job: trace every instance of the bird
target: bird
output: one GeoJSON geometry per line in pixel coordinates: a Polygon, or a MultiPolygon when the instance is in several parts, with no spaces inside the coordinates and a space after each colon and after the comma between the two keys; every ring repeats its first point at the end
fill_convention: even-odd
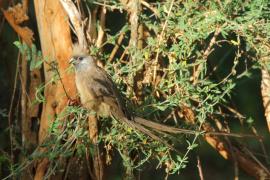
{"type": "Polygon", "coordinates": [[[84,50],[78,46],[73,46],[73,54],[71,60],[70,58],[70,63],[74,65],[75,69],[75,82],[81,101],[82,105],[87,109],[92,110],[100,117],[106,117],[113,116],[119,119],[126,117],[129,117],[129,113],[125,105],[125,101],[123,99],[116,86],[112,80],[111,76],[102,68],[98,66],[95,58],[91,56],[84,50]]]}
{"type": "MultiPolygon", "coordinates": [[[[133,117],[133,113],[130,113],[127,108],[125,102],[113,81],[110,75],[102,68],[97,65],[96,59],[88,54],[86,50],[75,44],[73,47],[73,54],[69,62],[75,67],[75,82],[80,98],[83,107],[89,110],[95,111],[98,117],[113,117],[120,122],[124,123],[129,127],[142,133],[176,151],[173,147],[152,131],[147,128],[155,129],[154,132],[161,131],[159,130],[168,128],[164,125],[162,125],[149,121],[139,117],[133,117]]],[[[163,135],[167,133],[162,132],[163,135]]]]}
{"type": "MultiPolygon", "coordinates": [[[[74,66],[75,70],[75,82],[80,98],[83,107],[88,110],[93,111],[100,117],[106,117],[113,116],[121,118],[125,117],[125,112],[121,97],[111,78],[107,72],[103,69],[98,66],[96,61],[94,57],[90,56],[85,49],[81,48],[79,45],[75,44],[73,47],[73,53],[70,62],[74,66]]],[[[89,124],[89,135],[89,136],[94,146],[94,152],[92,156],[95,168],[93,179],[103,179],[103,171],[104,169],[102,161],[102,156],[100,152],[100,148],[97,142],[97,129],[90,128],[91,127],[95,127],[94,123],[89,124]]],[[[93,120],[92,118],[88,120],[93,120]]]]}

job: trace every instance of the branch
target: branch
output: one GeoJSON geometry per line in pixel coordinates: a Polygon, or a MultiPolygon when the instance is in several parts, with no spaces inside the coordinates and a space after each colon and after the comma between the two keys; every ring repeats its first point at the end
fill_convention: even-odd
{"type": "Polygon", "coordinates": [[[2,10],[3,14],[7,21],[14,30],[23,40],[26,44],[30,46],[32,43],[34,39],[32,30],[27,27],[19,25],[23,22],[29,19],[21,4],[18,4],[13,7],[8,9],[9,10],[2,10]]]}
{"type": "MultiPolygon", "coordinates": [[[[202,58],[205,62],[207,59],[207,58],[212,51],[212,48],[215,43],[216,43],[216,39],[219,34],[220,34],[222,27],[217,27],[213,36],[209,44],[209,45],[205,51],[202,57],[202,58]]],[[[199,76],[203,68],[203,64],[204,64],[203,62],[199,64],[196,70],[193,75],[193,84],[195,85],[197,82],[199,76]]]]}
{"type": "Polygon", "coordinates": [[[97,41],[96,40],[96,45],[99,49],[103,43],[105,33],[105,29],[106,15],[106,8],[104,7],[102,7],[100,14],[100,23],[99,27],[97,41]]]}
{"type": "Polygon", "coordinates": [[[84,31],[84,25],[80,14],[74,3],[70,0],[60,0],[61,3],[69,17],[70,20],[74,28],[76,34],[78,38],[79,45],[84,49],[87,49],[87,43],[84,31]]]}
{"type": "Polygon", "coordinates": [[[147,2],[143,0],[140,0],[140,3],[152,11],[155,15],[155,16],[159,17],[160,15],[157,9],[153,7],[147,2]]]}
{"type": "Polygon", "coordinates": [[[115,56],[115,55],[119,48],[125,36],[125,32],[122,32],[119,37],[116,44],[115,45],[112,51],[108,60],[109,62],[113,62],[112,61],[115,56]]]}
{"type": "Polygon", "coordinates": [[[261,91],[263,103],[265,111],[265,115],[268,127],[269,133],[270,131],[270,93],[269,95],[270,89],[270,75],[268,70],[265,65],[261,70],[262,75],[261,86],[261,91]]]}
{"type": "Polygon", "coordinates": [[[201,133],[202,135],[205,131],[204,137],[207,142],[215,149],[216,149],[223,158],[229,160],[234,160],[233,157],[232,153],[236,154],[235,155],[235,159],[241,168],[247,173],[257,178],[258,179],[265,177],[270,177],[270,173],[269,172],[258,160],[254,160],[254,158],[248,154],[244,153],[236,146],[232,146],[233,153],[230,149],[227,143],[219,137],[218,136],[222,136],[245,137],[255,137],[257,136],[249,135],[245,135],[229,133],[223,133],[215,132],[215,130],[210,124],[206,123],[204,123],[202,127],[204,131],[195,131],[177,128],[172,127],[165,125],[153,122],[142,118],[136,117],[134,119],[135,123],[139,124],[152,129],[158,132],[158,131],[163,132],[177,134],[183,133],[188,134],[196,134],[201,133]]]}
{"type": "Polygon", "coordinates": [[[138,33],[138,28],[139,22],[138,24],[139,9],[140,4],[139,0],[129,0],[131,1],[124,0],[120,0],[120,1],[123,5],[129,14],[129,20],[131,28],[130,27],[131,32],[130,43],[131,47],[137,47],[138,33]]]}
{"type": "MultiPolygon", "coordinates": [[[[265,167],[262,164],[255,161],[253,159],[249,154],[243,153],[242,149],[237,148],[241,146],[240,145],[236,146],[231,146],[231,148],[229,148],[228,144],[223,140],[216,136],[212,135],[205,135],[205,139],[212,147],[218,151],[221,156],[225,159],[232,160],[232,161],[236,160],[238,165],[248,174],[256,178],[257,179],[265,179],[265,177],[270,177],[269,171],[267,171],[265,167]],[[234,160],[233,156],[234,157],[236,158],[234,160]]],[[[205,123],[202,128],[206,131],[214,131],[214,129],[210,125],[205,123]]]]}
{"type": "Polygon", "coordinates": [[[157,49],[158,47],[157,52],[154,63],[153,64],[154,68],[153,77],[153,81],[154,83],[156,79],[157,69],[158,61],[160,50],[160,46],[162,42],[162,41],[165,31],[168,21],[169,18],[171,13],[174,2],[174,0],[171,0],[170,7],[167,15],[166,20],[163,26],[161,33],[158,38],[159,38],[157,47],[157,49]]]}
{"type": "Polygon", "coordinates": [[[94,146],[92,155],[91,155],[93,160],[92,165],[93,163],[93,170],[94,172],[92,176],[94,176],[91,178],[98,180],[103,180],[104,178],[104,165],[103,161],[102,154],[100,151],[100,148],[98,144],[98,118],[93,115],[89,115],[88,119],[89,137],[91,141],[92,144],[93,142],[93,146],[94,146]]]}

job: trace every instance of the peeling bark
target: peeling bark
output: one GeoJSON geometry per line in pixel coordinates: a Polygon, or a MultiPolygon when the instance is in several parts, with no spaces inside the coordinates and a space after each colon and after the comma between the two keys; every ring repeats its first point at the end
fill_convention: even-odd
{"type": "MultiPolygon", "coordinates": [[[[72,47],[71,34],[66,14],[63,9],[59,1],[49,0],[35,0],[34,2],[36,15],[38,26],[39,34],[42,50],[43,56],[47,61],[44,66],[45,83],[49,82],[53,76],[53,72],[50,69],[50,64],[55,62],[58,66],[58,70],[61,78],[61,83],[50,83],[45,87],[44,94],[46,101],[43,105],[42,113],[40,122],[39,139],[39,143],[42,143],[47,135],[47,131],[50,123],[54,120],[55,116],[60,113],[67,104],[68,100],[68,97],[75,99],[76,95],[76,90],[74,80],[74,76],[66,71],[69,65],[67,60],[71,57],[72,47]]],[[[35,179],[42,179],[46,171],[48,164],[48,160],[44,159],[38,164],[37,169],[35,176],[35,179]]]]}
{"type": "Polygon", "coordinates": [[[262,75],[261,86],[261,91],[263,102],[265,113],[266,120],[268,127],[269,133],[270,131],[270,76],[269,72],[266,67],[263,67],[261,71],[262,75]]]}
{"type": "MultiPolygon", "coordinates": [[[[29,65],[25,55],[23,55],[17,60],[20,60],[20,77],[22,93],[21,96],[21,123],[22,145],[24,149],[27,153],[31,153],[37,145],[37,137],[38,135],[36,127],[38,123],[39,113],[39,104],[33,104],[35,97],[36,91],[36,87],[38,87],[41,82],[41,77],[40,70],[36,69],[31,71],[29,69],[29,65]]],[[[16,33],[21,37],[23,42],[30,46],[32,45],[33,41],[33,31],[26,26],[22,27],[20,24],[24,22],[30,20],[27,14],[28,6],[28,1],[24,0],[22,5],[19,3],[5,11],[3,11],[4,15],[8,22],[13,28],[16,33]]],[[[32,165],[25,169],[21,178],[22,179],[28,179],[32,177],[32,170],[33,166],[32,165]]],[[[25,160],[24,156],[21,158],[25,160]]]]}

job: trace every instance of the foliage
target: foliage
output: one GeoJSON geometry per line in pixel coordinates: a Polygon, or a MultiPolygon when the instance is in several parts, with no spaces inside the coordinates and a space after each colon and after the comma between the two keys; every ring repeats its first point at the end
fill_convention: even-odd
{"type": "MultiPolygon", "coordinates": [[[[249,77],[252,70],[259,68],[261,63],[258,58],[264,55],[269,55],[269,46],[266,52],[264,44],[269,44],[269,6],[269,2],[264,0],[248,1],[194,1],[190,0],[180,1],[169,0],[149,4],[156,9],[156,14],[144,6],[141,12],[139,20],[148,34],[144,39],[145,40],[143,48],[132,47],[129,43],[132,30],[128,22],[121,28],[120,32],[126,32],[125,39],[118,54],[112,63],[107,61],[112,51],[103,51],[103,55],[95,54],[105,63],[106,67],[121,90],[128,98],[134,100],[136,114],[155,121],[160,122],[165,119],[171,124],[184,127],[188,126],[193,129],[201,131],[204,123],[216,118],[225,121],[236,114],[227,113],[226,106],[234,109],[231,97],[238,82],[245,77],[249,77]],[[185,109],[189,109],[194,119],[185,116],[185,109]],[[135,78],[139,73],[143,73],[139,80],[135,78]],[[139,96],[136,91],[142,91],[139,96]],[[141,88],[133,88],[137,85],[141,88]],[[172,114],[177,117],[172,118],[172,114]],[[128,50],[127,54],[124,50],[128,50]]],[[[119,149],[123,146],[133,149],[147,148],[147,145],[135,143],[131,146],[126,136],[122,137],[124,131],[119,131],[120,127],[113,125],[118,131],[111,131],[109,138],[117,137],[112,144],[119,149]],[[121,144],[117,143],[119,138],[124,140],[120,140],[121,144]]],[[[170,173],[174,173],[185,167],[188,160],[187,155],[168,160],[176,163],[170,173]]],[[[101,49],[115,46],[116,41],[120,33],[113,34],[108,28],[108,38],[101,49]]],[[[122,5],[117,1],[112,1],[106,6],[109,10],[122,9],[122,5]]],[[[191,142],[183,154],[188,154],[196,145],[197,135],[191,142]]],[[[101,5],[105,2],[91,2],[95,4],[101,5]]],[[[186,135],[178,141],[185,142],[186,135]]],[[[136,137],[132,136],[130,140],[135,141],[136,137]]],[[[246,123],[250,123],[250,119],[246,118],[246,123]]],[[[167,162],[169,155],[164,157],[167,162]]],[[[149,151],[145,157],[150,157],[149,151]]],[[[148,144],[152,148],[156,146],[148,144]]],[[[163,153],[168,152],[164,148],[163,153]]],[[[162,158],[159,162],[164,162],[162,158]]]]}
{"type": "MultiPolygon", "coordinates": [[[[224,120],[233,115],[225,108],[232,106],[232,95],[237,84],[243,77],[249,77],[252,70],[259,68],[262,63],[257,59],[270,53],[266,50],[264,44],[269,44],[270,30],[268,1],[262,0],[234,1],[199,1],[187,0],[183,1],[168,0],[149,4],[156,9],[157,14],[153,14],[148,8],[144,7],[139,15],[139,22],[143,24],[146,35],[143,49],[135,47],[129,44],[131,29],[128,22],[119,28],[120,32],[112,33],[109,26],[107,30],[107,40],[100,49],[94,46],[89,47],[92,54],[101,60],[123,94],[130,100],[136,115],[162,123],[165,119],[168,124],[178,127],[187,127],[202,133],[204,123],[210,123],[214,119],[224,120]],[[124,42],[112,62],[107,61],[121,32],[125,32],[124,42]]],[[[191,136],[183,135],[176,138],[171,136],[163,136],[163,138],[170,141],[176,146],[181,146],[181,152],[176,152],[165,144],[160,143],[113,119],[101,119],[100,142],[105,144],[107,163],[110,163],[112,151],[117,150],[122,157],[125,166],[140,169],[146,162],[157,160],[157,167],[165,167],[166,173],[171,174],[177,173],[186,167],[189,160],[189,153],[198,146],[197,142],[199,134],[191,136]],[[130,157],[135,153],[139,154],[137,158],[130,157]]],[[[57,158],[62,157],[70,157],[75,154],[82,155],[92,146],[88,139],[86,120],[87,113],[85,109],[74,106],[68,106],[56,119],[51,125],[50,135],[41,146],[49,150],[44,153],[34,152],[30,159],[46,157],[56,162],[53,166],[57,166],[57,158]]],[[[39,68],[43,62],[40,53],[34,45],[30,48],[23,44],[15,42],[21,53],[26,55],[27,59],[30,63],[30,69],[39,68]]],[[[123,10],[123,6],[117,1],[111,1],[106,4],[108,11],[123,10]]],[[[103,6],[105,2],[97,1],[88,1],[89,7],[103,6]]],[[[44,98],[38,92],[38,102],[45,102],[44,98]]],[[[54,79],[50,83],[60,80],[56,71],[54,79]]],[[[246,123],[251,124],[252,118],[245,118],[246,123]]],[[[55,167],[51,168],[47,175],[54,172],[55,167]]],[[[45,85],[38,89],[43,89],[45,85]]]]}
{"type": "Polygon", "coordinates": [[[35,45],[33,44],[29,47],[24,43],[18,42],[20,41],[15,41],[14,44],[19,49],[20,53],[26,56],[26,60],[30,62],[30,68],[31,72],[32,70],[41,68],[43,62],[42,57],[41,51],[38,51],[35,45]]]}

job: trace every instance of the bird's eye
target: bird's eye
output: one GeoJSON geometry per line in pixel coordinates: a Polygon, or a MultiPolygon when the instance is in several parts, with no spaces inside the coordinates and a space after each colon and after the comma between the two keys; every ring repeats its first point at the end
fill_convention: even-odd
{"type": "Polygon", "coordinates": [[[78,60],[82,61],[83,59],[83,57],[78,57],[78,60]]]}

